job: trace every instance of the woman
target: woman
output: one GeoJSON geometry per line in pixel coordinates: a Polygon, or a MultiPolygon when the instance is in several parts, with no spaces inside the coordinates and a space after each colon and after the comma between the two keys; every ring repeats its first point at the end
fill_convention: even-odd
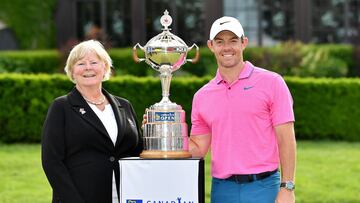
{"type": "Polygon", "coordinates": [[[102,82],[109,79],[111,71],[112,62],[108,54],[98,41],[90,40],[81,43],[73,48],[67,60],[65,70],[69,78],[74,82],[75,86],[71,92],[54,100],[50,107],[43,127],[42,148],[42,162],[44,170],[53,190],[53,202],[72,203],[91,202],[98,203],[102,202],[107,203],[112,202],[112,191],[116,191],[114,179],[119,180],[119,173],[118,160],[123,157],[138,156],[142,149],[142,143],[134,111],[130,103],[126,100],[112,95],[102,88],[102,82]]]}

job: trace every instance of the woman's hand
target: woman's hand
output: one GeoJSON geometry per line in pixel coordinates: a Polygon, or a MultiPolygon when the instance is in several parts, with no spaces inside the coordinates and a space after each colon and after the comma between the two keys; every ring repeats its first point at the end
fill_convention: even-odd
{"type": "Polygon", "coordinates": [[[147,114],[146,113],[144,114],[143,115],[142,125],[141,128],[144,129],[144,127],[147,122],[147,114]]]}

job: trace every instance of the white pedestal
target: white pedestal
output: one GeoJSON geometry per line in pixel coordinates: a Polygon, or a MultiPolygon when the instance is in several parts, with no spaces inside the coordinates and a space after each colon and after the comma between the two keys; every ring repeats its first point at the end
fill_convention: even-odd
{"type": "Polygon", "coordinates": [[[152,203],[156,202],[173,203],[181,203],[185,202],[190,203],[204,203],[204,161],[201,159],[152,159],[130,158],[126,158],[119,161],[120,169],[120,203],[152,203]]]}

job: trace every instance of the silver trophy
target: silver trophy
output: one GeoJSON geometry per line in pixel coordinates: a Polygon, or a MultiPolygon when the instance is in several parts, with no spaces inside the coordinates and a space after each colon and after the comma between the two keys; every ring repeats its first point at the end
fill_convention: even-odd
{"type": "Polygon", "coordinates": [[[160,76],[162,88],[162,100],[159,102],[146,109],[147,121],[143,128],[144,146],[144,150],[139,156],[143,158],[185,158],[192,157],[188,150],[188,134],[187,125],[185,121],[185,112],[180,105],[174,103],[169,100],[170,83],[172,78],[172,73],[178,69],[188,61],[194,63],[198,61],[199,57],[199,48],[195,43],[189,48],[182,39],[171,33],[169,27],[173,20],[166,9],[164,13],[160,20],[163,27],[163,32],[157,35],[147,42],[147,43],[143,48],[138,42],[133,49],[133,57],[136,62],[144,61],[150,65],[155,70],[160,72],[160,76]],[[192,59],[186,59],[187,53],[194,47],[196,47],[196,56],[192,59]],[[139,58],[137,54],[137,46],[145,53],[145,58],[139,58]]]}

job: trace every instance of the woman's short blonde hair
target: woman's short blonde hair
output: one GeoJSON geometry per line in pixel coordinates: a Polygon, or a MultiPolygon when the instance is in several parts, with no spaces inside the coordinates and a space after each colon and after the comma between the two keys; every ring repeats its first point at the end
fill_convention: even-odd
{"type": "Polygon", "coordinates": [[[66,65],[64,69],[68,77],[75,83],[76,83],[72,75],[73,71],[73,67],[77,61],[81,60],[87,53],[91,52],[95,53],[99,58],[101,61],[105,63],[105,73],[103,81],[105,81],[109,79],[111,74],[112,61],[109,55],[102,44],[98,41],[94,40],[87,40],[89,41],[84,41],[76,45],[71,51],[67,59],[66,65]]]}

